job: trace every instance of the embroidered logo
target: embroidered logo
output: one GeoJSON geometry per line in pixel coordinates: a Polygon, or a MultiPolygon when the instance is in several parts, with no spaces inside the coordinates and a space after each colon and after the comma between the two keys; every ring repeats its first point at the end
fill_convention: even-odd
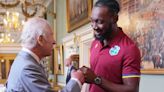
{"type": "Polygon", "coordinates": [[[109,50],[109,54],[112,56],[117,55],[119,53],[120,47],[117,45],[116,45],[109,50]]]}

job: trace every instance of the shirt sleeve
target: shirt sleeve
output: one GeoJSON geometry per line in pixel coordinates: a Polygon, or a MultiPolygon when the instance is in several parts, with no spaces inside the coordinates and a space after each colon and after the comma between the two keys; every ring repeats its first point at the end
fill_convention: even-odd
{"type": "Polygon", "coordinates": [[[135,45],[131,45],[130,47],[127,47],[125,52],[123,64],[122,78],[127,78],[136,77],[140,77],[140,68],[141,58],[139,50],[135,45]]]}
{"type": "Polygon", "coordinates": [[[81,90],[81,89],[78,84],[76,79],[71,79],[67,84],[61,91],[62,92],[80,92],[81,90]]]}
{"type": "Polygon", "coordinates": [[[78,84],[81,90],[82,86],[81,82],[77,79],[75,78],[71,78],[71,80],[75,80],[78,84]]]}

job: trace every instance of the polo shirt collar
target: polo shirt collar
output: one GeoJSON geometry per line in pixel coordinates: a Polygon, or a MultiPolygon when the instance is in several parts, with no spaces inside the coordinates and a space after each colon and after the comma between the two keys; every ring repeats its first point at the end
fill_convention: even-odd
{"type": "Polygon", "coordinates": [[[124,34],[121,28],[119,28],[118,31],[118,33],[112,38],[107,39],[110,40],[106,43],[108,43],[108,46],[113,46],[113,44],[117,44],[121,39],[124,35],[124,34]]]}

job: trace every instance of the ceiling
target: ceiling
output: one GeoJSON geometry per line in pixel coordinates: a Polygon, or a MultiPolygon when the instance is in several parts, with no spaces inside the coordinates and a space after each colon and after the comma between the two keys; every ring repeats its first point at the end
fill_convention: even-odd
{"type": "Polygon", "coordinates": [[[15,11],[21,13],[19,14],[23,14],[24,17],[27,18],[35,16],[42,16],[43,18],[45,11],[46,13],[47,6],[53,1],[51,0],[0,0],[0,16],[3,16],[4,15],[6,11],[13,11],[11,12],[15,11]]]}

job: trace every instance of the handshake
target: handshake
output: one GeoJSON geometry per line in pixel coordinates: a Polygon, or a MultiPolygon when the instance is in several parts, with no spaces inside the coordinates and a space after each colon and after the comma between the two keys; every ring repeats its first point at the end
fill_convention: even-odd
{"type": "Polygon", "coordinates": [[[80,68],[76,71],[74,71],[71,73],[71,77],[74,78],[78,79],[82,84],[86,82],[87,83],[91,83],[89,84],[95,83],[96,85],[95,80],[97,77],[95,73],[89,68],[85,66],[84,66],[80,68]]]}

